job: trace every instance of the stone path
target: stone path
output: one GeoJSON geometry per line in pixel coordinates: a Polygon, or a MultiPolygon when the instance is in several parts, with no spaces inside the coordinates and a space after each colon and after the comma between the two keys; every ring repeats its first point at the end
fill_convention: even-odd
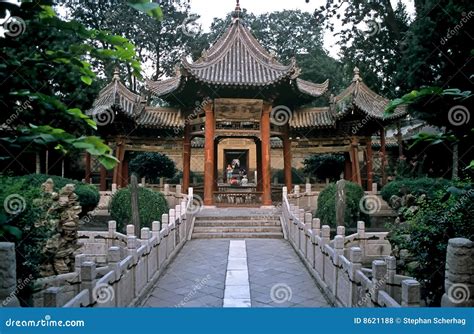
{"type": "Polygon", "coordinates": [[[234,240],[217,239],[209,240],[189,240],[157,283],[148,297],[143,303],[143,307],[249,307],[249,301],[252,307],[330,307],[328,303],[303,264],[288,242],[284,240],[260,239],[234,240]],[[248,286],[250,286],[250,302],[248,298],[248,286]],[[240,280],[234,280],[238,275],[240,280]]]}

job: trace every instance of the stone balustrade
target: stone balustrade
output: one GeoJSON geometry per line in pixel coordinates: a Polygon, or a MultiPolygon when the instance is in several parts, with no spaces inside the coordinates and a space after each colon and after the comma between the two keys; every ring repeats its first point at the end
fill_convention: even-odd
{"type": "Polygon", "coordinates": [[[331,240],[331,231],[329,226],[320,224],[320,220],[296,205],[290,204],[286,187],[283,187],[282,210],[284,226],[289,241],[331,301],[337,306],[352,307],[385,307],[420,306],[420,284],[412,278],[396,274],[396,259],[390,256],[391,249],[389,243],[386,239],[387,232],[366,232],[364,222],[359,222],[357,233],[346,236],[344,227],[338,227],[336,236],[331,240]],[[363,268],[369,264],[371,268],[363,268]]]}
{"type": "Polygon", "coordinates": [[[134,225],[127,225],[125,234],[117,232],[116,222],[111,220],[108,224],[108,231],[99,232],[79,231],[79,242],[82,246],[80,250],[81,254],[75,257],[75,271],[71,273],[39,279],[34,282],[33,306],[38,307],[124,307],[137,305],[152,287],[170,262],[180,250],[189,238],[194,219],[194,212],[192,207],[192,188],[189,195],[182,196],[182,200],[161,217],[161,221],[152,222],[152,228],[142,228],[139,236],[134,235],[134,225]]]}

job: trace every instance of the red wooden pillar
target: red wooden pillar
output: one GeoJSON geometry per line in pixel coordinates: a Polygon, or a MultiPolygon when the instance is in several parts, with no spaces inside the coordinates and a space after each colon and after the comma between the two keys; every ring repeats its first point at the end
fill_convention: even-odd
{"type": "Polygon", "coordinates": [[[257,184],[257,191],[261,192],[263,188],[262,187],[262,149],[261,140],[256,140],[256,158],[257,184]]]}
{"type": "Polygon", "coordinates": [[[270,114],[272,107],[270,104],[265,104],[262,111],[261,120],[260,127],[261,125],[261,135],[262,147],[261,151],[262,165],[262,192],[263,190],[262,199],[262,205],[267,206],[272,205],[271,194],[271,163],[270,130],[270,114]]]}
{"type": "Polygon", "coordinates": [[[373,188],[372,189],[373,181],[373,157],[372,144],[371,137],[368,137],[366,141],[366,150],[367,148],[366,155],[367,176],[367,190],[372,192],[373,188]]]}
{"type": "Polygon", "coordinates": [[[214,202],[213,197],[214,171],[215,171],[214,160],[215,153],[214,148],[215,122],[212,104],[209,103],[204,105],[205,117],[205,145],[204,149],[205,151],[204,174],[204,205],[213,205],[214,202]]]}
{"type": "Polygon", "coordinates": [[[91,157],[90,153],[86,152],[85,155],[85,183],[91,183],[91,157]]]}
{"type": "Polygon", "coordinates": [[[183,182],[182,189],[183,193],[188,193],[189,186],[190,186],[191,152],[191,145],[190,126],[189,124],[185,124],[184,132],[183,145],[183,182]]]}
{"type": "Polygon", "coordinates": [[[125,154],[125,150],[124,143],[121,139],[117,141],[116,150],[116,157],[119,161],[114,169],[113,179],[113,183],[117,185],[117,187],[121,187],[122,183],[122,172],[123,162],[125,154]]]}
{"type": "Polygon", "coordinates": [[[107,189],[106,180],[107,176],[107,172],[106,168],[102,165],[100,167],[100,191],[106,191],[107,189]]]}
{"type": "Polygon", "coordinates": [[[291,141],[289,138],[289,127],[287,124],[283,139],[283,143],[284,165],[284,169],[285,185],[287,188],[289,193],[292,189],[292,158],[291,145],[291,141]]]}
{"type": "Polygon", "coordinates": [[[386,146],[385,129],[383,126],[380,131],[380,145],[381,143],[380,152],[381,165],[382,183],[381,181],[383,187],[387,182],[386,167],[387,160],[386,159],[386,146]]]}

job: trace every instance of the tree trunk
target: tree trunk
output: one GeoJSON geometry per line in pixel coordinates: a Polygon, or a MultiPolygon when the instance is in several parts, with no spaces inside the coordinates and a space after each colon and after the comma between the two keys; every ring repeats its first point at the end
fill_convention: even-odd
{"type": "Polygon", "coordinates": [[[40,174],[41,172],[41,165],[40,156],[39,152],[36,152],[35,166],[36,166],[35,172],[36,174],[40,174]]]}

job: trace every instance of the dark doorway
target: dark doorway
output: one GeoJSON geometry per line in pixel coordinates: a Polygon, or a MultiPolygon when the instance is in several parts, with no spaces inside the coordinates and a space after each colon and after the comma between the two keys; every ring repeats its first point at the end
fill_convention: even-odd
{"type": "Polygon", "coordinates": [[[226,171],[228,165],[235,166],[234,170],[233,175],[239,175],[239,172],[242,170],[248,171],[248,158],[249,150],[224,150],[224,169],[222,170],[226,171]]]}

